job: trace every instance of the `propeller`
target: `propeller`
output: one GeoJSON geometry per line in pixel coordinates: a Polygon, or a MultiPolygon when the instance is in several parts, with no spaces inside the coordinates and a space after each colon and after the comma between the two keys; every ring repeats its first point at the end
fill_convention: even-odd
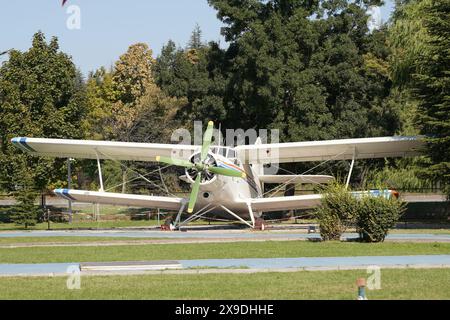
{"type": "Polygon", "coordinates": [[[188,208],[188,213],[192,213],[194,209],[197,199],[201,183],[203,178],[210,178],[214,174],[232,177],[246,178],[246,174],[241,171],[226,168],[218,167],[215,162],[213,157],[209,155],[209,151],[212,141],[214,127],[214,123],[210,121],[204,134],[200,157],[194,156],[191,161],[170,157],[156,156],[156,161],[171,165],[182,167],[192,171],[196,177],[192,189],[190,196],[188,208]]]}

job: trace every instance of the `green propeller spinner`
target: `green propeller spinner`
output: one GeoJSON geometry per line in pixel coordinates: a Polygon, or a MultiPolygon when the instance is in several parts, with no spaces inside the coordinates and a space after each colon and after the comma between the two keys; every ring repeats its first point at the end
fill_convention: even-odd
{"type": "Polygon", "coordinates": [[[193,157],[193,162],[186,160],[160,156],[156,157],[156,161],[171,165],[183,167],[189,169],[194,169],[197,171],[197,175],[191,191],[188,208],[188,213],[192,213],[196,203],[203,175],[210,173],[232,177],[238,177],[245,178],[246,174],[240,171],[216,166],[208,163],[208,153],[211,145],[214,127],[214,124],[211,120],[204,135],[200,158],[196,157],[193,157]]]}

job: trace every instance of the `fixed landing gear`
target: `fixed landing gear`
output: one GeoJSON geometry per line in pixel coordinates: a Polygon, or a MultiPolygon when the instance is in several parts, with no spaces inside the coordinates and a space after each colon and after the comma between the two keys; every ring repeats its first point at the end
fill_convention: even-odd
{"type": "Polygon", "coordinates": [[[176,230],[175,225],[174,227],[173,219],[171,218],[167,218],[164,223],[165,224],[161,225],[161,230],[164,231],[172,231],[176,230]]]}
{"type": "MultiPolygon", "coordinates": [[[[184,204],[181,208],[175,220],[171,217],[167,218],[164,224],[160,226],[162,231],[170,231],[181,230],[180,227],[194,221],[199,219],[207,214],[217,208],[217,206],[212,206],[212,208],[209,204],[203,208],[190,216],[185,220],[181,222],[181,215],[184,209],[184,204]]],[[[254,230],[259,230],[264,231],[266,228],[266,223],[264,219],[260,217],[256,218],[250,205],[248,203],[249,214],[251,221],[247,221],[243,219],[243,218],[226,207],[222,205],[219,206],[236,219],[254,230]]]]}
{"type": "Polygon", "coordinates": [[[264,219],[262,218],[257,218],[256,217],[255,222],[254,230],[258,230],[263,231],[266,229],[266,223],[264,219]]]}

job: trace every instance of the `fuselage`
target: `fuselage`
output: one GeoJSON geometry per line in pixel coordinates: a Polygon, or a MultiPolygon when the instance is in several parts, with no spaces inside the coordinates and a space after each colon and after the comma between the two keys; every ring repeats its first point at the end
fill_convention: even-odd
{"type": "MultiPolygon", "coordinates": [[[[224,207],[243,218],[249,217],[249,210],[246,201],[252,198],[261,197],[263,193],[261,184],[255,171],[250,164],[243,164],[237,159],[236,154],[233,148],[225,147],[212,147],[209,153],[215,160],[217,166],[246,173],[246,178],[231,177],[220,175],[215,175],[212,179],[201,184],[199,193],[194,212],[205,212],[207,209],[211,215],[229,217],[230,215],[224,207]]],[[[181,179],[192,184],[194,182],[187,172],[181,179]]],[[[260,213],[254,212],[254,216],[260,216],[260,213]]]]}

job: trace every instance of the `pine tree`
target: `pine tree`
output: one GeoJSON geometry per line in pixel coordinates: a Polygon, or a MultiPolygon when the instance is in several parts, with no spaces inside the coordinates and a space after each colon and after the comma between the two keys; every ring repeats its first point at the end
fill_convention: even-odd
{"type": "Polygon", "coordinates": [[[188,49],[199,49],[203,46],[202,41],[202,32],[200,27],[197,23],[191,35],[190,41],[189,41],[188,45],[188,49]]]}
{"type": "Polygon", "coordinates": [[[26,229],[31,226],[35,226],[38,220],[38,216],[42,213],[42,209],[35,205],[35,201],[38,194],[30,189],[23,189],[16,193],[15,198],[18,203],[11,208],[11,220],[18,225],[24,226],[26,229]]]}

